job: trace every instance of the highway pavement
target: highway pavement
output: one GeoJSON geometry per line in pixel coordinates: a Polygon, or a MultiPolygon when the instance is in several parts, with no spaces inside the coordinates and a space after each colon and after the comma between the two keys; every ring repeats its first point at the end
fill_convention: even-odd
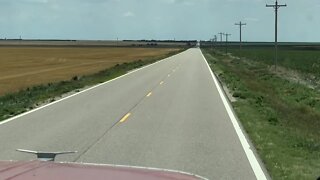
{"type": "Polygon", "coordinates": [[[79,151],[74,154],[58,156],[57,161],[63,161],[110,164],[151,167],[179,170],[197,174],[212,179],[266,179],[265,172],[247,142],[229,108],[201,52],[199,48],[193,48],[184,52],[135,71],[116,79],[99,85],[49,105],[9,120],[4,123],[0,124],[0,160],[27,160],[34,159],[34,156],[14,151],[19,148],[46,151],[79,151]]]}

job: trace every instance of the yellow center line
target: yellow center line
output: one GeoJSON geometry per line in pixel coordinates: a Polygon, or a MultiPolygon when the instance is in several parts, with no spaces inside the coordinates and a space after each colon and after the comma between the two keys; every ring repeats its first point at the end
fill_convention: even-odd
{"type": "Polygon", "coordinates": [[[122,123],[126,121],[131,114],[132,113],[128,113],[118,122],[122,123]]]}
{"type": "Polygon", "coordinates": [[[160,84],[161,85],[165,82],[163,81],[161,81],[160,84]]]}
{"type": "Polygon", "coordinates": [[[147,95],[147,97],[150,97],[152,94],[152,92],[149,92],[147,95]]]}

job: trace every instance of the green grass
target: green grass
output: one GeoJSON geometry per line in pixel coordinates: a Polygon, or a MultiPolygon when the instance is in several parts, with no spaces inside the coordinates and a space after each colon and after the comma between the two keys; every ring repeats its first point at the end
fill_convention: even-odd
{"type": "Polygon", "coordinates": [[[257,59],[250,60],[249,58],[237,60],[213,51],[209,49],[203,49],[204,54],[213,70],[232,92],[234,97],[237,97],[237,101],[232,103],[236,113],[255,146],[258,152],[270,174],[273,179],[317,179],[320,175],[320,93],[297,83],[293,83],[272,74],[268,70],[268,63],[264,60],[264,54],[259,58],[257,52],[257,59]]]}
{"type": "Polygon", "coordinates": [[[183,51],[185,49],[181,49],[180,51],[168,53],[167,55],[156,57],[152,59],[140,60],[128,63],[118,64],[111,68],[104,70],[92,75],[85,76],[79,77],[75,77],[68,81],[63,81],[56,83],[49,83],[45,85],[34,86],[18,92],[5,95],[0,97],[0,121],[4,120],[22,113],[34,108],[45,101],[55,101],[55,98],[60,96],[64,94],[84,87],[93,85],[104,82],[127,73],[129,71],[134,69],[139,68],[145,65],[150,64],[156,61],[173,55],[183,51]]]}

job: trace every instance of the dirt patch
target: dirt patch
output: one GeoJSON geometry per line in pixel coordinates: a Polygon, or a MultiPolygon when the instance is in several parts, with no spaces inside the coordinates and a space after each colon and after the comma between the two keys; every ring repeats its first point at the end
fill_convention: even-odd
{"type": "MultiPolygon", "coordinates": [[[[269,72],[289,81],[292,82],[304,85],[305,86],[312,89],[320,90],[320,79],[319,79],[315,76],[312,74],[310,74],[302,73],[296,70],[286,68],[278,65],[276,71],[274,66],[269,66],[268,69],[269,72]]],[[[245,58],[241,58],[231,55],[229,55],[230,59],[235,60],[241,60],[250,66],[250,65],[257,66],[258,63],[259,65],[259,62],[250,60],[245,58]]]]}
{"type": "Polygon", "coordinates": [[[231,92],[225,84],[223,83],[222,85],[226,95],[227,95],[228,98],[230,102],[236,102],[237,100],[234,96],[233,98],[233,93],[231,93],[231,92]]]}
{"type": "Polygon", "coordinates": [[[319,88],[320,86],[320,82],[314,75],[310,74],[304,74],[299,72],[295,70],[289,69],[279,66],[278,65],[277,70],[276,72],[274,66],[273,66],[269,68],[269,71],[284,79],[286,79],[290,81],[291,82],[293,82],[304,85],[312,89],[316,89],[320,90],[319,88]]]}

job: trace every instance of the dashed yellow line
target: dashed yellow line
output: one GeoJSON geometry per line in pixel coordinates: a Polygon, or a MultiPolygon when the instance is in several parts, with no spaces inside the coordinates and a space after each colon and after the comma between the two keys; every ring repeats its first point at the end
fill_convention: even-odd
{"type": "Polygon", "coordinates": [[[128,113],[118,122],[122,123],[126,121],[129,117],[131,114],[132,113],[128,113]]]}
{"type": "Polygon", "coordinates": [[[150,97],[152,94],[152,92],[149,92],[147,95],[147,97],[150,97]]]}
{"type": "Polygon", "coordinates": [[[165,82],[163,81],[161,81],[160,84],[161,85],[165,82]]]}

